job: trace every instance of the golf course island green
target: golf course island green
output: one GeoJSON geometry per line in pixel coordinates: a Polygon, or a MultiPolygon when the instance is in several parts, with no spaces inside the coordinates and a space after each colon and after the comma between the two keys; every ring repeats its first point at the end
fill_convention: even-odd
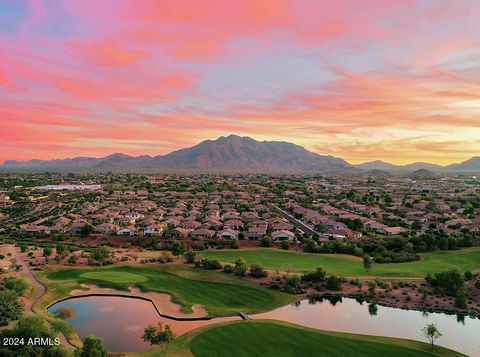
{"type": "Polygon", "coordinates": [[[229,274],[221,274],[217,272],[195,269],[181,265],[171,265],[167,266],[122,266],[109,268],[77,269],[70,269],[51,272],[44,272],[37,274],[37,278],[48,287],[48,293],[46,299],[50,303],[68,295],[71,290],[81,288],[81,283],[90,283],[98,286],[124,290],[133,285],[147,291],[165,292],[171,295],[173,301],[181,305],[183,312],[191,312],[192,305],[198,304],[204,306],[210,316],[221,316],[234,315],[241,311],[253,313],[268,311],[292,302],[297,298],[295,296],[279,292],[229,274]]]}
{"type": "Polygon", "coordinates": [[[300,272],[314,271],[316,267],[321,266],[329,273],[347,277],[374,276],[389,278],[388,277],[422,278],[429,274],[433,274],[446,269],[455,268],[461,271],[474,271],[480,269],[480,247],[467,249],[420,254],[422,259],[420,261],[400,263],[373,264],[372,269],[368,272],[364,270],[361,258],[347,255],[333,254],[320,254],[288,251],[272,248],[262,248],[231,250],[210,250],[200,253],[205,257],[227,263],[232,263],[240,257],[245,259],[247,264],[258,263],[264,267],[272,270],[300,272]]]}
{"type": "MultiPolygon", "coordinates": [[[[442,347],[435,346],[432,352],[430,344],[410,340],[362,335],[324,331],[312,329],[273,320],[252,320],[247,322],[237,322],[218,325],[213,325],[193,331],[179,338],[170,345],[167,352],[167,356],[223,357],[223,356],[238,357],[260,356],[264,357],[333,356],[351,356],[366,357],[375,356],[404,357],[437,356],[464,356],[464,355],[442,347]]],[[[155,356],[153,352],[144,354],[146,356],[155,356]]]]}

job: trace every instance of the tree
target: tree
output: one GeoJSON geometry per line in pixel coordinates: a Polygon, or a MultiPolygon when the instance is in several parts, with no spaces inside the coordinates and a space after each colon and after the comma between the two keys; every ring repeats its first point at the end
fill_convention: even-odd
{"type": "Polygon", "coordinates": [[[467,306],[467,296],[465,290],[466,289],[462,289],[458,291],[457,292],[455,296],[455,306],[459,308],[466,308],[467,306]]]}
{"type": "Polygon", "coordinates": [[[0,355],[4,356],[26,356],[65,357],[69,355],[65,349],[59,345],[60,341],[49,327],[45,320],[38,316],[22,317],[13,329],[6,329],[0,332],[0,340],[3,341],[8,338],[11,339],[22,339],[26,342],[23,344],[17,344],[5,345],[3,349],[0,350],[0,355]],[[36,338],[41,338],[42,340],[49,339],[53,343],[45,344],[28,344],[27,341],[35,339],[36,338]],[[12,355],[5,351],[13,351],[12,355]]]}
{"type": "Polygon", "coordinates": [[[52,252],[52,247],[48,246],[47,246],[43,248],[43,255],[45,258],[45,263],[48,264],[48,257],[51,256],[52,252]]]}
{"type": "Polygon", "coordinates": [[[432,352],[434,348],[434,344],[436,340],[437,339],[442,336],[442,335],[435,324],[428,324],[422,330],[422,334],[428,339],[429,343],[430,341],[432,352]]]}
{"type": "Polygon", "coordinates": [[[321,282],[325,281],[326,275],[326,271],[321,267],[317,267],[315,272],[306,273],[302,275],[301,279],[303,280],[301,281],[308,281],[321,282]]]}
{"type": "Polygon", "coordinates": [[[235,261],[234,274],[240,276],[245,276],[248,268],[246,263],[244,259],[242,258],[240,258],[235,261]]]}
{"type": "Polygon", "coordinates": [[[89,335],[84,339],[83,346],[81,350],[77,350],[75,354],[79,357],[104,357],[108,356],[108,350],[104,347],[103,342],[99,337],[93,335],[89,335]]]}
{"type": "Polygon", "coordinates": [[[56,255],[57,261],[61,261],[61,259],[65,258],[69,251],[68,247],[64,244],[60,243],[57,243],[55,247],[56,251],[56,255]]]}
{"type": "Polygon", "coordinates": [[[3,282],[4,287],[7,289],[15,291],[15,293],[19,296],[23,294],[27,289],[28,287],[28,283],[23,279],[21,279],[13,277],[8,277],[10,278],[6,278],[3,282]]]}
{"type": "Polygon", "coordinates": [[[368,284],[368,289],[370,296],[374,297],[376,294],[376,290],[377,284],[373,281],[369,281],[368,284]]]}
{"type": "Polygon", "coordinates": [[[230,244],[230,248],[233,249],[239,249],[239,240],[237,239],[233,239],[230,244]]]}
{"type": "Polygon", "coordinates": [[[93,251],[90,257],[94,260],[101,266],[106,262],[107,258],[111,257],[112,253],[110,250],[107,246],[100,246],[93,251]]]}
{"type": "Polygon", "coordinates": [[[255,264],[251,264],[250,269],[250,276],[252,276],[254,278],[262,278],[267,276],[268,275],[266,270],[259,264],[257,263],[253,263],[255,264]]]}
{"type": "Polygon", "coordinates": [[[271,246],[271,242],[272,242],[271,238],[267,236],[263,236],[261,240],[261,246],[264,247],[269,247],[271,246]]]}
{"type": "Polygon", "coordinates": [[[177,240],[173,242],[172,247],[172,254],[178,257],[179,256],[184,254],[186,250],[186,246],[184,241],[181,241],[177,240]]]}
{"type": "Polygon", "coordinates": [[[194,263],[197,253],[191,250],[184,253],[184,254],[186,261],[187,264],[191,264],[194,263]]]}
{"type": "Polygon", "coordinates": [[[152,345],[161,345],[164,352],[165,352],[167,345],[174,340],[176,336],[168,323],[163,329],[163,323],[159,321],[158,326],[149,325],[144,329],[144,333],[142,337],[143,341],[148,342],[152,345]]]}
{"type": "Polygon", "coordinates": [[[367,272],[370,271],[371,268],[373,263],[372,262],[372,258],[367,254],[366,253],[363,257],[363,264],[364,268],[367,272]]]}
{"type": "Polygon", "coordinates": [[[425,280],[430,284],[442,291],[445,295],[454,296],[458,293],[457,292],[465,288],[464,274],[458,270],[454,269],[449,270],[437,273],[433,277],[428,274],[425,280]]]}
{"type": "Polygon", "coordinates": [[[337,291],[341,289],[341,287],[343,280],[341,277],[338,277],[334,275],[333,275],[326,277],[326,286],[328,290],[333,290],[337,291]]]}
{"type": "Polygon", "coordinates": [[[85,224],[85,225],[81,227],[80,232],[80,236],[85,238],[86,237],[90,235],[94,230],[93,226],[89,224],[85,224]]]}
{"type": "Polygon", "coordinates": [[[0,291],[0,326],[6,326],[10,321],[15,320],[21,317],[23,310],[23,305],[18,299],[18,294],[13,290],[8,289],[0,291]]]}

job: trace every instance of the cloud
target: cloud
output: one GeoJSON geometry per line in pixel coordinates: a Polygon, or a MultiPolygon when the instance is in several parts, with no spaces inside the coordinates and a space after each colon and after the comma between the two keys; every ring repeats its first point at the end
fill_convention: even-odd
{"type": "Polygon", "coordinates": [[[14,5],[22,8],[8,21],[8,32],[0,32],[0,129],[3,138],[0,160],[33,157],[49,158],[90,154],[99,155],[120,151],[132,154],[159,154],[232,132],[263,139],[292,141],[324,154],[333,154],[354,161],[380,159],[408,163],[411,159],[451,162],[474,155],[480,149],[474,138],[480,136],[478,58],[480,31],[477,15],[480,5],[477,1],[442,3],[437,2],[362,0],[343,1],[291,0],[199,1],[190,0],[54,1],[34,1],[14,5]]]}

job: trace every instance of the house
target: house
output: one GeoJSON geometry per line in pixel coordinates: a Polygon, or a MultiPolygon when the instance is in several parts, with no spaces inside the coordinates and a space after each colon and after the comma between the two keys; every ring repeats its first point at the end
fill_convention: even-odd
{"type": "Polygon", "coordinates": [[[144,235],[147,236],[158,236],[162,234],[163,232],[163,225],[155,224],[151,224],[153,225],[148,225],[148,226],[144,228],[144,235]]]}
{"type": "Polygon", "coordinates": [[[167,232],[166,235],[170,237],[183,238],[187,238],[190,233],[193,230],[189,229],[183,228],[178,227],[174,229],[167,232]]]}
{"type": "Polygon", "coordinates": [[[228,228],[223,230],[222,230],[217,233],[217,237],[221,238],[222,239],[229,239],[231,240],[238,239],[239,232],[235,230],[228,228]]]}
{"type": "Polygon", "coordinates": [[[122,228],[118,230],[117,230],[116,234],[119,236],[134,236],[136,232],[134,227],[128,227],[126,228],[122,228]]]}
{"type": "Polygon", "coordinates": [[[354,231],[346,227],[344,228],[334,229],[330,229],[325,232],[325,235],[331,237],[339,239],[348,238],[360,238],[362,237],[362,233],[354,231]]]}
{"type": "Polygon", "coordinates": [[[403,232],[404,232],[408,231],[404,228],[402,227],[384,227],[386,228],[382,228],[379,232],[386,235],[397,235],[403,232]]]}
{"type": "Polygon", "coordinates": [[[190,236],[193,238],[203,238],[207,239],[212,238],[215,234],[216,232],[213,230],[205,229],[201,228],[203,229],[198,229],[190,233],[190,236]]]}
{"type": "Polygon", "coordinates": [[[94,227],[94,231],[97,233],[109,235],[110,234],[115,230],[115,228],[112,224],[108,223],[103,223],[94,227]]]}
{"type": "Polygon", "coordinates": [[[56,225],[55,226],[45,227],[44,231],[45,233],[45,234],[49,235],[53,233],[58,234],[60,234],[64,232],[64,227],[56,225]]]}
{"type": "Polygon", "coordinates": [[[265,234],[266,236],[267,231],[266,227],[252,227],[248,229],[249,230],[245,233],[245,237],[248,239],[254,240],[258,240],[262,238],[265,234]]]}
{"type": "Polygon", "coordinates": [[[293,232],[286,230],[280,230],[272,232],[271,236],[273,241],[281,241],[286,240],[291,242],[296,240],[295,234],[293,232]]]}
{"type": "Polygon", "coordinates": [[[240,220],[236,219],[230,219],[224,222],[224,228],[228,228],[237,229],[237,230],[243,228],[243,224],[240,220]]]}

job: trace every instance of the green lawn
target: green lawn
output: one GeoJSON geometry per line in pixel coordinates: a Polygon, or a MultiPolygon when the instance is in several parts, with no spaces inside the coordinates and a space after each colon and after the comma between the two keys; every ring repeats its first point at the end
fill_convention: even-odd
{"type": "Polygon", "coordinates": [[[352,256],[328,254],[316,254],[288,251],[270,248],[260,248],[256,249],[230,250],[212,250],[201,252],[203,256],[225,262],[233,263],[237,258],[242,257],[249,263],[259,263],[268,269],[285,271],[289,268],[293,271],[300,272],[311,271],[320,266],[330,273],[348,277],[372,276],[387,277],[424,277],[429,273],[433,273],[450,268],[457,268],[463,271],[480,269],[480,248],[475,248],[462,250],[430,253],[421,254],[422,260],[416,262],[381,264],[374,264],[370,272],[365,272],[361,259],[352,256]]]}
{"type": "MultiPolygon", "coordinates": [[[[398,357],[443,356],[464,356],[461,354],[441,347],[435,346],[433,353],[429,345],[424,343],[410,340],[333,332],[312,329],[277,321],[267,320],[245,321],[209,326],[191,332],[181,337],[170,345],[167,352],[168,357],[184,356],[205,357],[247,357],[254,356],[271,357],[324,356],[355,356],[359,357],[380,356],[398,357]]],[[[157,350],[141,355],[148,356],[159,356],[163,354],[157,350]]]]}
{"type": "Polygon", "coordinates": [[[126,289],[130,285],[136,285],[143,289],[170,293],[174,301],[182,305],[184,311],[191,311],[191,306],[195,304],[203,305],[212,316],[232,315],[242,311],[253,313],[270,310],[287,304],[295,300],[294,296],[274,291],[262,286],[226,274],[198,269],[192,269],[185,266],[122,266],[110,268],[92,269],[69,269],[37,275],[41,281],[47,285],[50,290],[59,289],[60,293],[51,295],[50,301],[66,295],[66,290],[79,287],[81,283],[93,283],[97,285],[121,289],[126,289]]]}

